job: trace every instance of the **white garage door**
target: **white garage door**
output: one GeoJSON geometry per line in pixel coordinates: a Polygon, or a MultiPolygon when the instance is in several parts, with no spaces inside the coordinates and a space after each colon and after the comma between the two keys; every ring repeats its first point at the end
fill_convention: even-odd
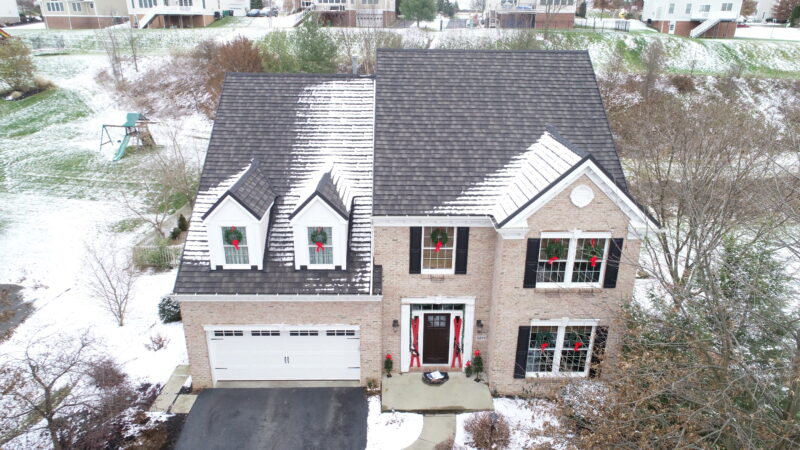
{"type": "Polygon", "coordinates": [[[216,381],[231,380],[360,380],[360,342],[358,326],[271,326],[243,327],[227,326],[206,329],[210,360],[216,381]]]}

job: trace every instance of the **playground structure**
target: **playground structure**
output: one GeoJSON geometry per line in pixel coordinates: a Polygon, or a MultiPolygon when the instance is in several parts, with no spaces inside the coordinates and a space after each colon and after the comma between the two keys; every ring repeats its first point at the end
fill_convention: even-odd
{"type": "Polygon", "coordinates": [[[124,128],[125,134],[121,140],[116,141],[119,145],[115,154],[113,161],[119,161],[125,154],[128,147],[132,145],[136,147],[151,147],[155,146],[155,142],[149,130],[148,125],[150,122],[145,116],[139,113],[127,113],[127,117],[126,122],[122,125],[103,125],[101,132],[101,138],[100,151],[106,145],[115,143],[108,128],[124,128]]]}

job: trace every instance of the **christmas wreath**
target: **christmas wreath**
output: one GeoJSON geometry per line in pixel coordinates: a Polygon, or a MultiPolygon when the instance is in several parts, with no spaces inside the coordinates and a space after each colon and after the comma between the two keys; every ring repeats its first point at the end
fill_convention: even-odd
{"type": "Polygon", "coordinates": [[[591,267],[597,267],[597,262],[603,255],[604,249],[602,246],[600,247],[597,246],[597,239],[590,239],[590,241],[585,244],[583,248],[583,253],[584,257],[589,257],[591,267]]]}
{"type": "Polygon", "coordinates": [[[224,237],[226,245],[233,245],[236,250],[239,250],[239,244],[242,240],[243,236],[242,232],[236,229],[237,228],[233,226],[224,231],[224,237]]]}
{"type": "Polygon", "coordinates": [[[556,260],[565,258],[566,256],[567,248],[561,240],[562,239],[550,239],[545,248],[545,254],[549,264],[553,264],[556,260]]]}
{"type": "Polygon", "coordinates": [[[324,250],[324,245],[328,243],[328,238],[327,234],[321,227],[317,227],[317,229],[311,233],[310,237],[312,242],[316,244],[316,252],[319,252],[320,250],[324,250]]]}
{"type": "Polygon", "coordinates": [[[439,252],[442,246],[447,244],[449,238],[445,228],[434,228],[430,234],[430,238],[431,242],[435,242],[435,252],[439,252]]]}

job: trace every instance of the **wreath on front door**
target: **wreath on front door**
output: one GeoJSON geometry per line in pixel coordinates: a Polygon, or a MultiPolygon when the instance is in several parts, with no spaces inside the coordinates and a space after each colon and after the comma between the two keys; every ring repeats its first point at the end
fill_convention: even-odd
{"type": "Polygon", "coordinates": [[[243,236],[242,232],[236,229],[237,228],[233,226],[226,230],[225,229],[224,237],[226,245],[233,245],[236,250],[239,250],[239,244],[242,240],[243,236]]]}
{"type": "Polygon", "coordinates": [[[435,243],[435,252],[439,252],[442,246],[447,244],[449,240],[449,237],[445,228],[434,228],[430,235],[430,239],[432,243],[435,243]]]}
{"type": "Polygon", "coordinates": [[[321,227],[317,227],[317,229],[312,232],[310,237],[312,242],[316,245],[316,253],[324,249],[324,245],[328,243],[328,235],[321,227]]]}

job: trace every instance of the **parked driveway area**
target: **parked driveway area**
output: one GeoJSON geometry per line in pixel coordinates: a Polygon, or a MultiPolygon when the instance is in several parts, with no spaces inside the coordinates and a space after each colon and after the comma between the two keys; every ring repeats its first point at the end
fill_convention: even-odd
{"type": "Polygon", "coordinates": [[[362,388],[231,388],[227,389],[208,389],[200,393],[188,416],[176,446],[177,450],[220,449],[235,449],[239,450],[260,449],[362,449],[366,447],[368,404],[362,388]]]}

